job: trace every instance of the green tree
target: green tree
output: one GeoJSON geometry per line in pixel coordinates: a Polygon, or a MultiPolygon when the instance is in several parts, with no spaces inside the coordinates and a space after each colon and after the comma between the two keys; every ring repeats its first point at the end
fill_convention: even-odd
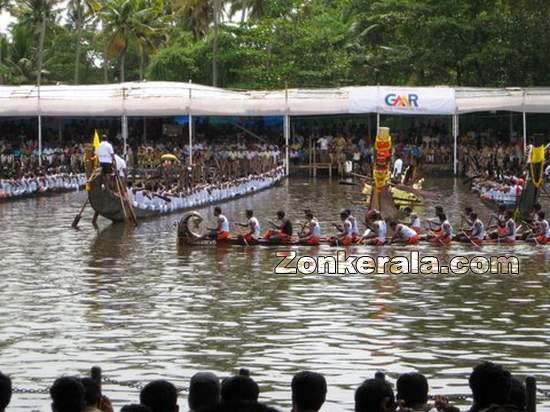
{"type": "Polygon", "coordinates": [[[177,14],[183,22],[185,27],[189,29],[199,38],[206,36],[212,27],[212,34],[213,38],[212,45],[212,85],[216,88],[219,84],[218,62],[219,56],[219,35],[224,13],[224,8],[227,2],[223,0],[175,0],[177,14]]]}
{"type": "Polygon", "coordinates": [[[13,14],[17,17],[21,23],[30,25],[38,36],[37,62],[36,77],[36,82],[39,87],[41,85],[43,69],[44,55],[44,46],[48,22],[55,23],[56,13],[55,7],[59,0],[18,0],[12,10],[13,14]]]}
{"type": "Polygon", "coordinates": [[[74,24],[76,33],[75,48],[74,71],[74,84],[78,86],[80,79],[80,61],[82,38],[82,30],[84,25],[89,21],[93,19],[100,8],[100,3],[96,0],[70,0],[68,4],[69,15],[74,24]]]}

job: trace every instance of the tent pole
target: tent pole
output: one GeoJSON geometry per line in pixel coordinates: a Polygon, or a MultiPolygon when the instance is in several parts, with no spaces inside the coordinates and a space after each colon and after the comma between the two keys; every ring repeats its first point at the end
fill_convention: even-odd
{"type": "Polygon", "coordinates": [[[290,168],[289,167],[289,151],[290,129],[290,121],[288,101],[288,90],[289,89],[285,88],[285,106],[286,106],[284,119],[283,120],[284,133],[285,145],[285,164],[286,174],[288,177],[290,168]]]}
{"type": "Polygon", "coordinates": [[[453,166],[454,176],[456,177],[458,173],[458,169],[457,148],[457,143],[459,128],[459,119],[458,114],[454,114],[452,118],[453,128],[454,148],[453,146],[453,166]]]}
{"type": "Polygon", "coordinates": [[[40,168],[42,165],[42,125],[41,104],[41,91],[40,82],[38,82],[37,91],[38,116],[38,153],[39,158],[38,160],[40,168]]]}
{"type": "Polygon", "coordinates": [[[128,120],[126,115],[124,114],[122,117],[122,127],[123,147],[123,158],[126,159],[127,149],[128,128],[128,120]]]}
{"type": "Polygon", "coordinates": [[[380,125],[380,113],[375,114],[377,115],[376,120],[376,135],[380,134],[379,133],[380,125]]]}
{"type": "Polygon", "coordinates": [[[524,89],[523,94],[522,110],[523,118],[523,156],[524,158],[528,155],[527,150],[527,114],[525,111],[525,91],[524,89]]]}
{"type": "Polygon", "coordinates": [[[189,148],[189,165],[192,166],[193,162],[193,151],[192,147],[193,143],[193,118],[191,109],[192,91],[192,82],[193,81],[189,80],[189,107],[188,128],[188,134],[189,142],[188,140],[189,148]]]}
{"type": "Polygon", "coordinates": [[[41,168],[42,164],[42,117],[40,113],[38,116],[38,147],[39,165],[41,168]]]}
{"type": "Polygon", "coordinates": [[[122,127],[123,149],[123,157],[126,161],[127,160],[126,156],[127,152],[128,126],[128,121],[126,113],[125,102],[126,94],[126,90],[123,86],[122,93],[122,114],[123,112],[121,119],[122,127]]]}
{"type": "Polygon", "coordinates": [[[527,146],[527,120],[526,113],[524,110],[522,114],[523,116],[523,149],[524,155],[526,154],[527,146]]]}

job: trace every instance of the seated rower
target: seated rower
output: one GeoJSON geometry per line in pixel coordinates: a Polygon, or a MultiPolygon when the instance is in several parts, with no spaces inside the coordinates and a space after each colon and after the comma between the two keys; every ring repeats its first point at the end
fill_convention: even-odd
{"type": "Polygon", "coordinates": [[[429,236],[428,239],[432,245],[439,245],[446,246],[450,244],[452,240],[453,236],[452,230],[452,226],[444,213],[439,214],[440,224],[440,234],[438,235],[434,234],[433,236],[429,236]]]}
{"type": "Polygon", "coordinates": [[[249,222],[245,223],[234,223],[237,225],[243,227],[248,227],[249,231],[243,235],[244,240],[248,243],[257,243],[260,237],[260,225],[258,219],[254,215],[253,210],[249,209],[245,213],[246,216],[249,222]]]}
{"type": "Polygon", "coordinates": [[[527,239],[534,241],[539,244],[542,245],[550,244],[550,223],[546,220],[544,211],[540,210],[536,215],[537,221],[536,225],[534,227],[532,234],[533,236],[527,239]]]}
{"type": "Polygon", "coordinates": [[[464,231],[469,241],[481,246],[486,236],[485,226],[482,221],[478,218],[477,214],[472,212],[470,215],[470,220],[472,221],[472,225],[469,229],[465,229],[464,231]]]}
{"type": "Polygon", "coordinates": [[[391,221],[390,226],[394,233],[389,243],[397,243],[414,244],[418,244],[418,235],[413,229],[406,225],[401,223],[397,223],[396,221],[391,221]]]}
{"type": "Polygon", "coordinates": [[[357,219],[352,215],[350,209],[346,209],[345,211],[347,215],[348,220],[351,222],[352,226],[352,237],[354,242],[358,239],[360,235],[359,230],[357,219]]]}
{"type": "Polygon", "coordinates": [[[352,232],[353,226],[349,218],[347,211],[342,211],[340,214],[340,218],[344,224],[340,225],[334,225],[339,230],[340,234],[331,240],[336,241],[336,244],[340,244],[344,246],[348,246],[353,243],[353,239],[352,232]]]}
{"type": "Polygon", "coordinates": [[[512,216],[512,211],[506,210],[504,216],[506,220],[504,226],[504,230],[499,232],[498,239],[510,244],[514,244],[516,239],[516,235],[517,229],[516,224],[512,216]]]}
{"type": "Polygon", "coordinates": [[[220,207],[214,207],[214,215],[216,218],[217,224],[217,228],[207,228],[211,232],[205,236],[213,240],[220,241],[226,240],[230,238],[229,229],[229,222],[227,218],[223,215],[220,207]]]}
{"type": "Polygon", "coordinates": [[[291,242],[291,238],[293,233],[293,229],[291,221],[286,216],[284,211],[281,210],[277,212],[277,218],[280,222],[280,224],[277,224],[271,221],[268,222],[276,229],[274,230],[269,230],[264,234],[264,239],[269,240],[275,241],[279,240],[283,243],[287,243],[291,242]]]}
{"type": "Polygon", "coordinates": [[[498,213],[492,215],[491,221],[495,221],[496,225],[489,228],[496,228],[496,230],[490,233],[489,236],[492,239],[498,239],[506,236],[507,231],[506,226],[507,221],[506,214],[506,206],[499,204],[498,213]]]}
{"type": "Polygon", "coordinates": [[[365,225],[366,223],[367,228],[359,242],[369,245],[378,246],[383,246],[386,242],[387,226],[381,215],[378,211],[374,211],[370,216],[366,217],[365,225]],[[371,225],[371,219],[373,222],[371,225]],[[372,229],[369,227],[372,226],[372,229]]]}
{"type": "Polygon", "coordinates": [[[317,246],[320,242],[321,233],[321,229],[319,223],[310,210],[306,210],[305,216],[307,220],[307,222],[304,228],[304,232],[300,233],[300,241],[304,242],[309,245],[317,246]]]}
{"type": "Polygon", "coordinates": [[[413,211],[411,207],[407,207],[403,210],[404,212],[406,217],[409,218],[409,225],[417,234],[421,234],[422,230],[420,222],[420,220],[417,214],[413,213],[413,211]]]}
{"type": "Polygon", "coordinates": [[[425,220],[428,224],[429,230],[431,230],[438,237],[441,233],[441,226],[439,216],[440,215],[444,213],[443,207],[441,206],[435,206],[435,214],[437,219],[436,220],[430,219],[425,220]]]}

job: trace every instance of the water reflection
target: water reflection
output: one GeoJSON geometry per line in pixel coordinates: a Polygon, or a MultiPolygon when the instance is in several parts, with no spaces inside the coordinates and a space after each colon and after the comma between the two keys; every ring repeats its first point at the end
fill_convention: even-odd
{"type": "MultiPolygon", "coordinates": [[[[241,366],[250,367],[262,386],[262,398],[286,409],[289,405],[289,384],[292,374],[306,367],[326,373],[329,384],[327,412],[351,408],[354,387],[381,368],[392,380],[401,372],[416,369],[430,377],[432,389],[438,393],[468,392],[466,377],[474,363],[486,357],[505,363],[518,375],[536,374],[542,387],[550,390],[550,362],[548,355],[550,324],[547,314],[550,307],[548,250],[516,245],[510,252],[521,257],[521,276],[440,275],[436,276],[321,276],[275,275],[276,253],[283,248],[206,247],[202,248],[176,247],[175,215],[148,221],[134,229],[101,221],[99,231],[92,228],[86,215],[78,232],[68,229],[84,197],[82,193],[0,205],[0,223],[3,229],[0,276],[0,351],[2,370],[11,374],[19,387],[41,387],[63,373],[81,373],[94,363],[103,366],[105,375],[120,380],[142,380],[165,377],[184,387],[195,370],[206,369],[225,374],[241,366]]],[[[225,205],[224,212],[232,218],[241,217],[245,208],[254,208],[263,223],[282,208],[297,220],[306,206],[316,210],[324,228],[328,228],[342,208],[359,198],[360,186],[346,186],[324,181],[294,180],[291,184],[225,205]]],[[[488,217],[489,211],[458,183],[442,179],[431,184],[445,195],[444,205],[451,216],[470,203],[488,217]]],[[[35,406],[49,411],[49,403],[45,395],[15,396],[12,410],[21,411],[35,406]]],[[[434,250],[422,244],[420,254],[434,254],[445,261],[458,252],[472,257],[480,252],[459,244],[451,250],[434,250]]],[[[137,401],[137,390],[108,384],[105,389],[114,397],[117,408],[124,402],[137,401]]],[[[373,256],[410,252],[411,248],[385,248],[367,251],[373,256]]],[[[301,254],[334,254],[334,249],[323,246],[316,249],[294,248],[301,254]]],[[[433,214],[433,204],[427,204],[421,214],[433,214]]],[[[349,248],[352,253],[365,253],[365,248],[349,248]]],[[[362,208],[354,206],[354,214],[362,216],[362,208]]],[[[211,220],[211,210],[202,211],[211,220]]]]}

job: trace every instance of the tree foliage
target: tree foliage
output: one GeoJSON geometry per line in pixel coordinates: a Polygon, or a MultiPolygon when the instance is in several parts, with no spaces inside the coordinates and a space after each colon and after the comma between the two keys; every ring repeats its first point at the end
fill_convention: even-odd
{"type": "Polygon", "coordinates": [[[176,80],[212,84],[214,78],[221,87],[267,89],[289,87],[327,87],[356,84],[448,85],[469,86],[542,86],[550,84],[550,3],[546,0],[168,0],[71,0],[66,16],[48,0],[32,0],[0,2],[19,19],[0,40],[0,82],[16,84],[35,82],[38,68],[38,40],[43,16],[48,17],[43,56],[44,82],[102,82],[104,77],[116,80],[176,80]],[[32,4],[49,6],[45,13],[32,8],[32,4]],[[100,75],[103,67],[107,76],[100,75]]]}

